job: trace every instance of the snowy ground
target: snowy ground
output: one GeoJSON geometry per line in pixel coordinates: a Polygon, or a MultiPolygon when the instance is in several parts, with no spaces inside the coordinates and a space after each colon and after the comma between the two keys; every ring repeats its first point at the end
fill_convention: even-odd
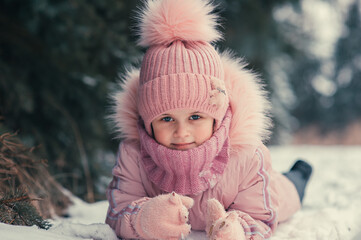
{"type": "MultiPolygon", "coordinates": [[[[336,146],[332,147],[298,146],[271,147],[274,168],[280,171],[286,171],[297,158],[303,158],[310,162],[315,169],[305,196],[303,209],[286,222],[280,224],[278,229],[272,240],[361,240],[361,146],[355,147],[336,146]]],[[[12,226],[0,223],[0,239],[5,240],[31,239],[42,240],[78,240],[83,239],[112,240],[117,238],[108,226],[103,224],[107,205],[105,201],[92,204],[88,204],[76,199],[75,205],[70,210],[70,218],[52,220],[53,227],[47,231],[31,227],[12,226]]],[[[203,232],[193,232],[187,239],[206,239],[203,232]]]]}

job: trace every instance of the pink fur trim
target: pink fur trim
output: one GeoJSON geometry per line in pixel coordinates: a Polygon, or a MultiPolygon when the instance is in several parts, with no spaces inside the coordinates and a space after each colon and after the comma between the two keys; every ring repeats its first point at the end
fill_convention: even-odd
{"type": "Polygon", "coordinates": [[[138,44],[145,47],[158,44],[167,45],[176,40],[213,42],[222,38],[220,33],[216,30],[217,22],[217,15],[211,13],[214,9],[214,8],[209,1],[201,0],[149,0],[140,12],[140,28],[139,33],[140,37],[138,44]]]}
{"type": "Polygon", "coordinates": [[[137,126],[139,115],[137,107],[137,94],[139,86],[139,69],[132,68],[126,72],[125,77],[119,82],[119,86],[121,90],[116,92],[112,97],[113,107],[113,113],[109,116],[110,120],[114,123],[115,127],[115,132],[118,133],[117,137],[122,138],[137,140],[139,137],[137,126]]]}
{"type": "MultiPolygon", "coordinates": [[[[266,97],[266,93],[264,90],[259,78],[255,74],[250,71],[245,69],[245,63],[240,59],[235,58],[228,52],[221,53],[221,59],[223,63],[225,72],[225,82],[227,91],[230,97],[230,104],[233,114],[230,131],[230,139],[232,147],[241,146],[245,144],[250,145],[257,145],[269,138],[270,133],[271,121],[268,114],[270,109],[270,104],[266,97]]],[[[114,113],[111,117],[116,124],[116,131],[120,133],[118,137],[134,140],[138,140],[139,136],[137,128],[137,123],[139,115],[136,105],[136,99],[139,83],[139,71],[135,69],[131,69],[126,75],[123,82],[120,84],[122,90],[115,94],[113,98],[115,104],[114,109],[114,113]]]]}
{"type": "Polygon", "coordinates": [[[266,97],[266,93],[260,81],[256,75],[250,71],[245,69],[246,64],[240,59],[233,57],[229,51],[226,51],[220,55],[223,63],[225,75],[225,82],[228,93],[229,91],[230,103],[233,115],[230,130],[230,139],[232,147],[241,146],[245,144],[257,145],[269,138],[270,134],[269,128],[272,126],[271,121],[269,116],[270,104],[266,97]]]}

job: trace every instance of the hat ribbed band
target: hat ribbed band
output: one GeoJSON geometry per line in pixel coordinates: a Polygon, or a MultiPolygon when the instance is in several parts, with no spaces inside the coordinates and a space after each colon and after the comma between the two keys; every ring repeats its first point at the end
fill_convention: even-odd
{"type": "Polygon", "coordinates": [[[156,117],[173,109],[180,109],[184,108],[191,109],[208,114],[209,115],[217,120],[221,120],[223,118],[227,108],[218,108],[217,106],[210,104],[211,82],[211,78],[215,77],[205,75],[188,73],[179,73],[177,74],[164,75],[149,81],[140,86],[138,96],[142,96],[138,100],[138,110],[144,122],[147,132],[151,133],[150,129],[151,123],[156,117]]]}

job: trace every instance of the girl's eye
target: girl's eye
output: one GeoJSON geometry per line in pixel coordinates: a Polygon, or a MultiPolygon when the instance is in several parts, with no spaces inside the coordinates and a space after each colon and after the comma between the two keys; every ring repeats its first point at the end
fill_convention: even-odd
{"type": "Polygon", "coordinates": [[[165,117],[161,119],[161,120],[165,122],[169,122],[173,120],[171,117],[165,117]]]}
{"type": "Polygon", "coordinates": [[[192,115],[190,118],[190,120],[197,120],[201,118],[199,115],[192,115]]]}

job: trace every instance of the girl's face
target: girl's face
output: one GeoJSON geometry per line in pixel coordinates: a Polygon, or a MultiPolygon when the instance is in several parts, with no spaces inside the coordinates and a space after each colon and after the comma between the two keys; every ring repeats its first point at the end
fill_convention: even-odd
{"type": "Polygon", "coordinates": [[[169,148],[179,150],[187,150],[196,147],[200,145],[211,137],[213,133],[214,119],[207,114],[188,109],[175,110],[171,110],[166,113],[159,116],[152,121],[152,125],[153,133],[155,140],[160,144],[169,148]]]}

